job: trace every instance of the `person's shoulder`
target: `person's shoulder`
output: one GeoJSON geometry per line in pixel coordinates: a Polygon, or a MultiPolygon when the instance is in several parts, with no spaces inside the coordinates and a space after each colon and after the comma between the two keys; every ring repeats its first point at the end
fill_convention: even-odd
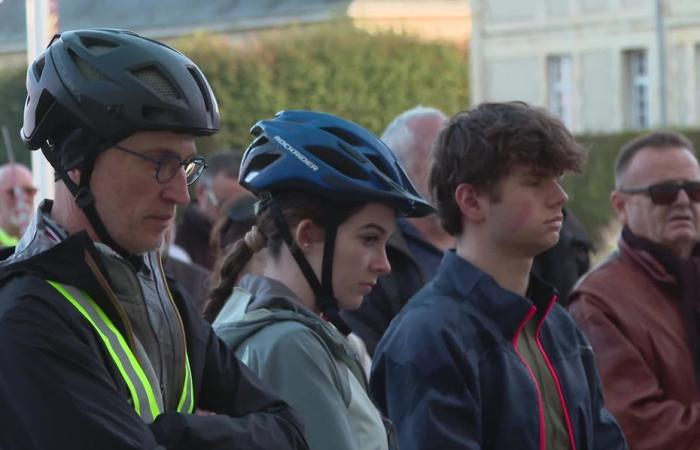
{"type": "Polygon", "coordinates": [[[621,257],[620,251],[615,251],[598,263],[580,278],[572,290],[572,295],[576,292],[585,291],[592,288],[595,288],[601,285],[617,285],[619,281],[623,281],[636,269],[630,263],[628,259],[621,257]]]}
{"type": "Polygon", "coordinates": [[[471,314],[464,310],[465,306],[454,298],[448,295],[434,293],[428,288],[426,292],[417,294],[391,323],[381,340],[375,355],[386,353],[397,355],[411,355],[415,359],[427,358],[442,352],[446,347],[454,348],[454,343],[461,347],[464,343],[462,337],[465,329],[471,328],[470,321],[471,314]]]}
{"type": "MultiPolygon", "coordinates": [[[[296,321],[293,313],[286,310],[284,316],[270,320],[250,335],[246,340],[245,346],[259,347],[264,347],[267,352],[279,353],[294,352],[317,353],[325,349],[322,337],[300,318],[296,321]]],[[[253,319],[248,312],[246,320],[253,319]]]]}

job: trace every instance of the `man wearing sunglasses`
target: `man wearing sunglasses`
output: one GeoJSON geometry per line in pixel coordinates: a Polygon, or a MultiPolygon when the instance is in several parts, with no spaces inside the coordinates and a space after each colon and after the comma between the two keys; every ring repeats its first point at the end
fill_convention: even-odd
{"type": "Polygon", "coordinates": [[[617,251],[582,280],[571,295],[570,311],[592,343],[600,372],[607,406],[618,420],[629,441],[630,449],[700,449],[700,322],[698,315],[700,292],[700,249],[697,245],[700,231],[700,169],[691,141],[678,133],[658,132],[631,141],[622,148],[615,164],[615,190],[611,196],[612,205],[623,226],[617,251]]]}
{"type": "Polygon", "coordinates": [[[195,182],[207,165],[196,153],[195,137],[217,133],[220,123],[215,97],[201,71],[191,60],[170,47],[124,30],[94,29],[63,32],[55,37],[47,49],[28,69],[26,102],[21,137],[31,150],[41,150],[57,173],[54,201],[43,201],[13,254],[0,263],[0,448],[7,449],[303,449],[307,448],[297,416],[230,353],[201,317],[177,282],[165,276],[158,251],[177,207],[189,202],[188,185],[195,182]]]}
{"type": "Polygon", "coordinates": [[[0,167],[0,248],[15,246],[19,238],[24,232],[28,224],[32,209],[35,195],[37,191],[33,184],[32,175],[29,169],[21,163],[8,163],[0,167]]]}

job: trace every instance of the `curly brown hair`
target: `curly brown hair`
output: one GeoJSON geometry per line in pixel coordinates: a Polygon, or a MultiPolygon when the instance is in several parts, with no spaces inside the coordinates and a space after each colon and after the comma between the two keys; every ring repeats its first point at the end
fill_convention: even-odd
{"type": "Polygon", "coordinates": [[[442,225],[449,234],[457,237],[462,231],[462,216],[455,202],[454,194],[458,184],[467,183],[482,191],[495,195],[497,183],[516,165],[532,166],[545,173],[560,174],[568,171],[581,172],[587,153],[561,122],[543,109],[531,106],[523,102],[506,102],[502,103],[483,103],[471,109],[458,113],[449,120],[433,147],[430,176],[430,186],[442,225]]]}

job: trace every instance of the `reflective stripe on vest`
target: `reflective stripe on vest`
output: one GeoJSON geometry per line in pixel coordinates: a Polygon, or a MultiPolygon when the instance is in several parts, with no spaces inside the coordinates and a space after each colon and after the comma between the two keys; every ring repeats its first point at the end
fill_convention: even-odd
{"type": "MultiPolygon", "coordinates": [[[[81,314],[90,324],[99,336],[129,389],[134,409],[144,422],[151,423],[162,412],[156,400],[153,389],[141,366],[122,335],[100,307],[85,293],[81,290],[52,281],[46,281],[65,297],[81,314]]],[[[192,377],[188,357],[186,353],[186,362],[185,377],[183,381],[183,389],[178,406],[178,411],[182,413],[192,413],[194,406],[192,377]]]]}
{"type": "Polygon", "coordinates": [[[11,247],[15,246],[18,242],[18,239],[13,236],[10,235],[2,229],[0,229],[0,247],[11,247]]]}

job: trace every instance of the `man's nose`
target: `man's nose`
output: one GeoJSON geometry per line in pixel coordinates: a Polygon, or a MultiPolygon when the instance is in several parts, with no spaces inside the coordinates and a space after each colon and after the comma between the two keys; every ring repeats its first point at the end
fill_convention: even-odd
{"type": "Polygon", "coordinates": [[[179,205],[183,205],[190,202],[190,197],[187,182],[187,176],[183,168],[180,168],[174,177],[164,185],[163,197],[167,200],[171,201],[179,205]]]}

